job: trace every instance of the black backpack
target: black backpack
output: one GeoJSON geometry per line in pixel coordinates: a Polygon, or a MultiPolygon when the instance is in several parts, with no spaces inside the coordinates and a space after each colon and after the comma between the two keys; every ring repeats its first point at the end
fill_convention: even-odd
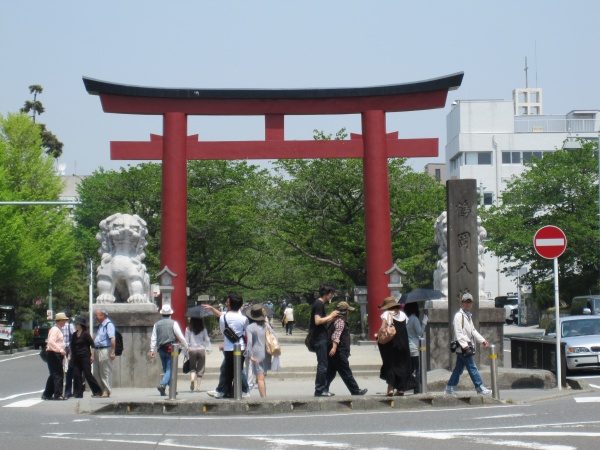
{"type": "Polygon", "coordinates": [[[115,355],[117,356],[121,356],[123,352],[124,348],[123,342],[123,338],[122,334],[118,331],[115,324],[111,320],[111,322],[115,328],[115,355]]]}
{"type": "Polygon", "coordinates": [[[115,328],[115,355],[117,356],[121,356],[123,352],[124,348],[123,343],[123,338],[122,334],[115,328]]]}

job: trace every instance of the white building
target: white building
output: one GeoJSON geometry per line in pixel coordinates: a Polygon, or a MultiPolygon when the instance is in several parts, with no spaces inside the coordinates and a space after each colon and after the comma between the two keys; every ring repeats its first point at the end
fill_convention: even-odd
{"type": "MultiPolygon", "coordinates": [[[[582,137],[597,141],[600,128],[600,110],[575,110],[565,115],[543,115],[542,90],[535,88],[513,90],[513,100],[460,100],[453,103],[452,109],[447,116],[446,162],[448,179],[476,179],[482,203],[486,205],[497,204],[500,194],[510,179],[521,174],[524,169],[523,163],[534,157],[539,158],[562,147],[567,138],[582,137]]],[[[517,292],[516,276],[508,276],[500,273],[502,266],[497,258],[486,252],[485,257],[486,270],[485,289],[489,299],[512,292],[517,292]]]]}

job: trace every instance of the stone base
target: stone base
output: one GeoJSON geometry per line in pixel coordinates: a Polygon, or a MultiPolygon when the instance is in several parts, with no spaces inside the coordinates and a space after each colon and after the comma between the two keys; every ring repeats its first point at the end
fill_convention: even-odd
{"type": "MultiPolygon", "coordinates": [[[[449,350],[450,343],[453,339],[453,334],[450,330],[451,326],[448,322],[448,309],[439,307],[440,305],[435,305],[438,307],[426,309],[423,312],[428,315],[429,321],[426,330],[426,343],[428,351],[428,370],[443,369],[451,370],[454,366],[455,356],[449,350]]],[[[497,356],[498,366],[503,367],[504,309],[494,308],[479,309],[479,326],[478,330],[490,344],[494,344],[497,356]]],[[[478,366],[489,364],[490,349],[477,344],[477,352],[475,356],[475,361],[478,366]]]]}
{"type": "MultiPolygon", "coordinates": [[[[160,318],[157,307],[153,303],[137,304],[116,303],[112,304],[95,304],[93,309],[103,309],[107,311],[109,317],[123,337],[124,350],[122,355],[116,357],[113,363],[113,387],[134,387],[139,388],[154,387],[159,384],[162,374],[162,368],[158,356],[150,359],[150,343],[153,326],[160,318]]],[[[96,364],[94,364],[94,373],[98,373],[96,364]]],[[[94,331],[98,330],[96,325],[94,331]]]]}

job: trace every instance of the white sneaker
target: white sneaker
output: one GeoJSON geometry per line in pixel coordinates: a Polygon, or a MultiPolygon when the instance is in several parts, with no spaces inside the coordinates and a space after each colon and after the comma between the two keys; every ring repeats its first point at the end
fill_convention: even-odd
{"type": "Polygon", "coordinates": [[[251,396],[250,393],[251,392],[242,392],[242,398],[249,398],[251,396]]]}
{"type": "Polygon", "coordinates": [[[218,398],[219,399],[224,397],[224,394],[220,392],[215,390],[216,391],[208,391],[207,394],[212,397],[214,398],[218,398]]]}
{"type": "Polygon", "coordinates": [[[478,394],[487,395],[491,395],[493,391],[487,388],[483,385],[480,385],[476,390],[478,394]]]}
{"type": "Polygon", "coordinates": [[[456,393],[454,387],[450,386],[446,386],[444,393],[447,395],[456,395],[456,393]]]}

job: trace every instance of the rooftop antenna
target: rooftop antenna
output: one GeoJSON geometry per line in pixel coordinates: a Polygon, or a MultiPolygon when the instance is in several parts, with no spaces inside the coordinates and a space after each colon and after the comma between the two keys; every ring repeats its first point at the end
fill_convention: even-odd
{"type": "Polygon", "coordinates": [[[537,72],[537,41],[534,41],[535,45],[535,51],[534,49],[535,55],[534,54],[535,63],[535,85],[536,89],[538,87],[537,72]]]}
{"type": "Polygon", "coordinates": [[[526,88],[528,88],[528,70],[527,61],[527,57],[525,57],[525,69],[524,67],[526,82],[526,88]]]}

